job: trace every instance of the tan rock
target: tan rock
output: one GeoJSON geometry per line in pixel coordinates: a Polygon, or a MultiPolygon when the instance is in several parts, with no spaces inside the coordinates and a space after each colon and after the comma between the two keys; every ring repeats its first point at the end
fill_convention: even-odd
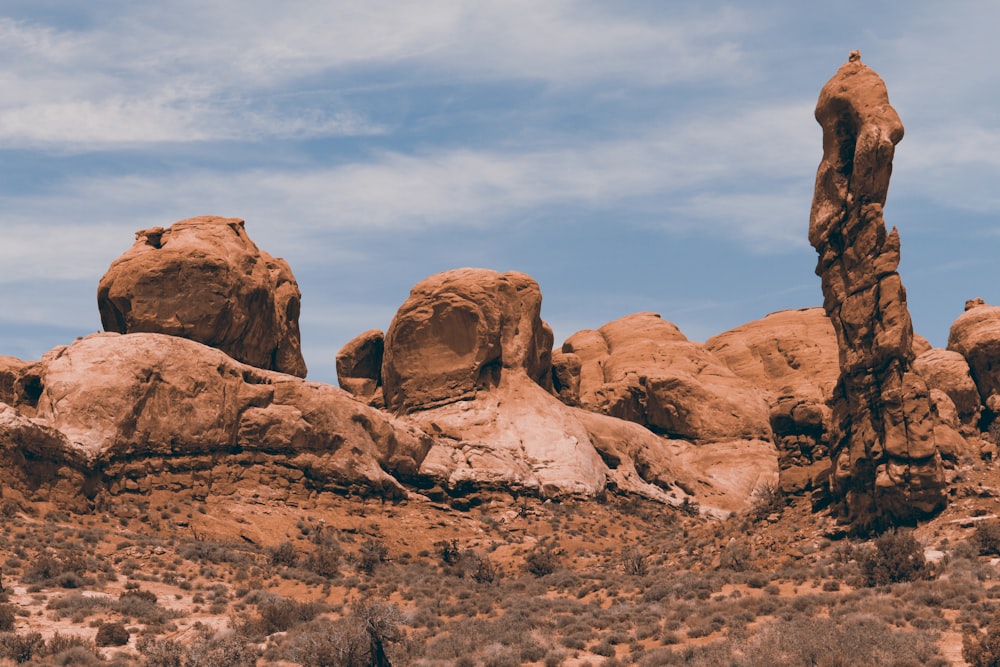
{"type": "Polygon", "coordinates": [[[556,349],[552,354],[552,391],[564,404],[572,406],[578,406],[580,401],[580,387],[582,367],[582,362],[579,356],[573,353],[564,352],[556,349]]]}
{"type": "Polygon", "coordinates": [[[895,146],[903,137],[903,124],[890,104],[884,82],[857,58],[851,58],[821,90],[815,116],[822,127],[824,155],[818,169],[808,237],[819,255],[816,273],[821,277],[825,309],[838,336],[840,380],[834,399],[834,423],[845,427],[833,443],[833,491],[841,498],[844,517],[859,531],[910,522],[939,510],[945,502],[943,473],[934,438],[929,391],[922,377],[912,371],[914,338],[903,286],[897,271],[901,245],[897,230],[886,231],[883,215],[895,146]]]}
{"type": "Polygon", "coordinates": [[[384,333],[377,329],[364,332],[350,341],[337,353],[336,363],[338,382],[341,388],[362,400],[369,401],[376,398],[380,403],[382,381],[381,370],[384,353],[384,333]]]}
{"type": "Polygon", "coordinates": [[[395,413],[404,413],[473,398],[477,393],[497,386],[504,372],[515,369],[546,388],[551,384],[552,330],[540,319],[541,293],[536,282],[524,273],[510,272],[502,274],[486,269],[458,269],[431,276],[414,287],[394,318],[386,335],[383,368],[383,391],[387,408],[395,413]]]}
{"type": "Polygon", "coordinates": [[[642,424],[657,432],[672,437],[704,442],[739,439],[771,439],[766,402],[750,384],[740,378],[701,345],[687,340],[677,327],[654,313],[636,313],[604,325],[596,332],[580,332],[569,338],[563,348],[581,357],[581,405],[591,410],[642,424]]]}
{"type": "Polygon", "coordinates": [[[159,472],[204,472],[210,490],[213,478],[237,482],[230,470],[242,472],[261,460],[279,460],[284,468],[305,472],[304,480],[314,489],[355,489],[360,492],[400,496],[406,492],[390,474],[414,475],[431,444],[426,437],[362,404],[338,388],[238,363],[220,351],[183,338],[154,334],[97,334],[45,354],[41,361],[24,369],[38,378],[40,391],[35,399],[15,406],[35,423],[57,430],[66,441],[63,459],[85,474],[102,470],[105,488],[142,489],[157,482],[159,472]]]}
{"type": "Polygon", "coordinates": [[[977,425],[982,407],[978,390],[972,378],[969,365],[963,356],[956,351],[933,348],[916,357],[913,366],[914,370],[922,376],[932,391],[936,389],[946,393],[954,405],[959,420],[966,425],[977,425]]]}
{"type": "Polygon", "coordinates": [[[968,362],[971,376],[977,387],[982,404],[988,407],[995,412],[995,408],[990,406],[991,401],[998,408],[1000,401],[1000,365],[997,361],[1000,357],[1000,307],[988,305],[980,299],[970,301],[965,312],[956,319],[950,330],[947,349],[961,354],[968,362]]]}
{"type": "Polygon", "coordinates": [[[138,231],[135,244],[112,264],[99,283],[98,304],[105,331],[121,333],[160,333],[191,339],[219,349],[235,359],[253,366],[305,377],[306,367],[302,356],[298,323],[301,295],[288,264],[258,249],[246,233],[243,220],[205,216],[177,222],[167,229],[157,228],[138,231]]]}

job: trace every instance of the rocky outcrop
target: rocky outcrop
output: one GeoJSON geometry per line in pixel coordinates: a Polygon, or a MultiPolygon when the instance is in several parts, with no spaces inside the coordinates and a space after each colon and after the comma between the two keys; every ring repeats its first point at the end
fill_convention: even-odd
{"type": "Polygon", "coordinates": [[[991,418],[1000,413],[1000,307],[985,304],[981,299],[968,301],[965,312],[956,319],[951,328],[948,343],[948,350],[961,354],[967,362],[981,402],[991,412],[991,418]]]}
{"type": "Polygon", "coordinates": [[[818,168],[808,239],[819,255],[816,273],[821,277],[825,309],[836,331],[840,354],[840,380],[834,401],[834,417],[841,434],[833,443],[833,490],[843,502],[844,517],[859,531],[913,521],[940,509],[944,503],[944,479],[934,436],[929,391],[922,377],[913,370],[913,331],[899,274],[900,240],[896,229],[886,232],[883,216],[895,145],[903,137],[903,126],[889,102],[884,82],[854,55],[821,90],[815,116],[823,129],[823,158],[818,168]]]}
{"type": "MultiPolygon", "coordinates": [[[[692,446],[689,442],[671,442],[636,424],[574,408],[559,401],[552,393],[551,331],[540,317],[541,295],[536,282],[523,274],[464,269],[432,276],[416,286],[398,312],[386,334],[383,379],[387,405],[409,423],[434,437],[434,445],[421,466],[419,475],[453,493],[478,488],[516,490],[548,497],[571,495],[595,496],[608,489],[632,492],[677,505],[690,496],[716,510],[725,511],[745,506],[754,486],[775,477],[776,464],[770,442],[759,442],[757,447],[770,448],[770,460],[747,469],[746,458],[726,464],[693,457],[688,463],[677,454],[692,446]],[[743,466],[740,476],[722,474],[736,465],[743,466]],[[705,476],[707,470],[717,471],[716,479],[705,476]]],[[[566,384],[555,390],[572,393],[573,378],[586,376],[591,359],[568,352],[558,358],[557,378],[565,368],[566,384]]]]}
{"type": "Polygon", "coordinates": [[[978,424],[981,412],[981,399],[976,385],[972,378],[969,364],[963,356],[956,351],[933,348],[916,357],[913,367],[924,379],[932,392],[936,390],[943,392],[951,402],[957,418],[967,428],[969,436],[978,433],[978,424]]]}
{"type": "Polygon", "coordinates": [[[536,282],[524,273],[510,272],[502,274],[487,269],[457,269],[432,276],[417,284],[394,318],[385,338],[385,353],[382,370],[386,407],[393,412],[405,413],[474,398],[477,393],[497,386],[502,374],[508,371],[523,373],[542,386],[549,386],[551,374],[552,331],[540,318],[541,293],[536,282]]]}
{"type": "Polygon", "coordinates": [[[356,401],[341,389],[238,363],[220,351],[185,339],[157,334],[96,334],[45,354],[41,361],[21,367],[14,384],[28,382],[37,388],[12,405],[18,414],[6,419],[7,426],[31,434],[28,424],[44,429],[31,437],[56,469],[65,467],[64,473],[35,477],[35,491],[50,490],[70,473],[83,479],[76,483],[76,497],[95,503],[106,493],[145,492],[160,488],[202,497],[210,493],[265,492],[276,499],[301,498],[320,490],[401,497],[406,493],[395,478],[415,475],[430,445],[427,437],[356,401]]]}
{"type": "Polygon", "coordinates": [[[837,339],[832,324],[821,307],[777,312],[708,339],[704,347],[723,361],[733,372],[758,390],[769,405],[769,420],[778,454],[781,487],[787,494],[817,488],[827,483],[831,462],[829,453],[831,434],[835,431],[829,406],[839,375],[837,339]]]}
{"type": "Polygon", "coordinates": [[[377,329],[364,332],[344,345],[336,356],[336,368],[339,386],[361,400],[382,407],[382,377],[381,372],[384,350],[384,333],[377,329]]]}
{"type": "Polygon", "coordinates": [[[112,264],[99,283],[98,304],[104,330],[119,333],[159,333],[191,339],[219,349],[235,359],[253,366],[305,377],[307,368],[302,357],[298,323],[301,295],[288,263],[258,249],[246,233],[243,220],[204,216],[181,221],[166,229],[158,227],[137,232],[135,244],[112,264]]]}
{"type": "Polygon", "coordinates": [[[666,437],[699,442],[718,442],[736,440],[771,440],[767,403],[756,389],[738,376],[700,344],[688,341],[678,328],[654,313],[637,313],[606,324],[596,331],[587,330],[574,334],[563,344],[563,352],[574,354],[580,359],[580,400],[583,408],[639,423],[666,437]]]}

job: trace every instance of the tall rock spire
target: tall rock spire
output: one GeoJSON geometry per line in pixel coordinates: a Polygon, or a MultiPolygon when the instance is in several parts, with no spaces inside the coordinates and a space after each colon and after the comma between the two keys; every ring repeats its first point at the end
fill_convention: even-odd
{"type": "Polygon", "coordinates": [[[831,484],[835,496],[841,500],[844,516],[859,532],[908,523],[938,510],[944,505],[944,481],[935,440],[927,385],[911,368],[913,357],[913,333],[904,289],[897,270],[900,257],[900,237],[895,227],[887,233],[883,217],[895,146],[903,138],[903,125],[889,101],[884,81],[854,54],[822,88],[814,115],[823,129],[823,157],[818,169],[808,237],[819,255],[816,273],[821,277],[825,309],[837,333],[841,377],[834,398],[834,420],[840,431],[832,449],[833,465],[831,484]]]}

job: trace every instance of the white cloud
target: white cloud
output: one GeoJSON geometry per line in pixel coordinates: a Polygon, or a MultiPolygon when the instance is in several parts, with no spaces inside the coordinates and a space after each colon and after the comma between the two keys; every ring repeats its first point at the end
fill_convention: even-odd
{"type": "Polygon", "coordinates": [[[596,5],[568,0],[541,3],[524,0],[393,2],[199,2],[173,0],[155,3],[117,3],[117,11],[105,10],[91,27],[76,30],[0,19],[0,84],[19,93],[0,100],[0,147],[49,147],[59,150],[83,150],[146,143],[363,134],[381,131],[359,112],[336,99],[337,89],[355,86],[366,68],[389,68],[405,64],[408,73],[395,81],[402,85],[460,77],[543,80],[560,86],[609,81],[616,85],[662,85],[678,81],[741,80],[750,74],[737,42],[750,23],[747,16],[731,9],[714,15],[654,20],[616,14],[596,5]],[[308,80],[332,92],[309,108],[261,111],[261,107],[293,83],[308,80]]]}

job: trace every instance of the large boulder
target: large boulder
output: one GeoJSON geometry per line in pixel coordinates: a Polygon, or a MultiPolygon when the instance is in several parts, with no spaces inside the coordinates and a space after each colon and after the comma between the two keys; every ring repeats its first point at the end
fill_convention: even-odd
{"type": "Polygon", "coordinates": [[[767,403],[755,388],[738,376],[701,344],[689,341],[678,328],[655,313],[642,312],[606,324],[597,330],[584,330],[573,335],[563,344],[563,352],[575,354],[581,361],[580,400],[582,406],[593,411],[639,423],[667,437],[698,442],[718,442],[732,440],[771,440],[767,403]]]}
{"type": "Polygon", "coordinates": [[[22,416],[64,438],[63,452],[56,457],[91,480],[79,493],[146,491],[159,487],[198,495],[231,493],[241,487],[268,492],[280,499],[326,489],[397,497],[406,493],[392,475],[415,475],[431,443],[425,436],[362,404],[338,388],[241,364],[218,350],[186,339],[158,334],[96,334],[48,352],[40,361],[22,368],[17,383],[29,377],[38,390],[13,405],[22,416]]]}
{"type": "Polygon", "coordinates": [[[841,501],[842,515],[857,531],[865,531],[914,521],[941,509],[945,503],[945,483],[936,442],[929,389],[923,378],[912,369],[914,337],[904,289],[897,269],[900,257],[900,237],[895,228],[887,232],[883,217],[895,146],[903,138],[903,125],[890,103],[884,82],[854,54],[823,87],[814,113],[823,130],[823,157],[818,168],[808,237],[819,256],[816,271],[822,282],[824,306],[836,332],[839,349],[840,381],[834,399],[834,419],[841,431],[833,446],[833,490],[841,501]]]}
{"type": "Polygon", "coordinates": [[[387,408],[400,414],[472,398],[479,392],[496,386],[505,372],[516,371],[547,387],[551,381],[551,353],[553,337],[551,330],[540,318],[541,293],[536,282],[525,274],[514,272],[501,274],[491,270],[466,268],[453,270],[431,276],[415,286],[395,316],[385,338],[385,354],[382,367],[383,391],[387,408]]]}
{"type": "Polygon", "coordinates": [[[981,401],[994,415],[1000,414],[1000,307],[989,305],[980,300],[970,300],[964,313],[956,319],[950,330],[947,349],[961,354],[967,362],[981,401]]]}
{"type": "Polygon", "coordinates": [[[257,248],[246,233],[243,220],[206,216],[180,221],[165,229],[158,227],[137,232],[135,244],[112,264],[98,285],[98,304],[104,330],[119,333],[159,333],[186,338],[217,348],[237,360],[256,367],[306,377],[306,366],[302,357],[298,322],[301,298],[297,283],[287,263],[257,248]]]}
{"type": "Polygon", "coordinates": [[[839,377],[837,341],[833,326],[821,307],[777,312],[708,339],[704,347],[722,360],[733,372],[756,388],[769,404],[769,419],[778,453],[782,488],[786,493],[818,488],[825,482],[830,468],[829,452],[831,435],[835,430],[829,405],[839,377]]]}

